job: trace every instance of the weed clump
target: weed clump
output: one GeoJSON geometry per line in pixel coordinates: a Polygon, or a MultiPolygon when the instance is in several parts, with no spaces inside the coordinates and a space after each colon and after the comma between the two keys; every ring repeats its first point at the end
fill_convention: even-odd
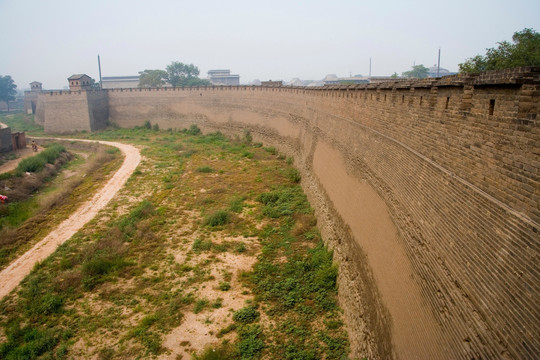
{"type": "Polygon", "coordinates": [[[231,215],[229,211],[227,210],[217,210],[211,214],[206,217],[203,224],[212,227],[221,226],[227,224],[231,222],[231,215]]]}
{"type": "Polygon", "coordinates": [[[182,132],[188,135],[196,136],[201,134],[201,130],[200,129],[196,124],[192,124],[188,129],[183,129],[182,132]]]}
{"type": "Polygon", "coordinates": [[[210,173],[214,172],[214,169],[208,166],[205,166],[197,168],[196,172],[206,173],[210,173]]]}
{"type": "Polygon", "coordinates": [[[53,164],[60,154],[66,151],[64,146],[58,144],[54,144],[49,147],[37,155],[21,160],[15,172],[17,176],[21,175],[25,172],[36,172],[40,171],[44,168],[47,163],[53,164]]]}
{"type": "Polygon", "coordinates": [[[273,191],[262,193],[257,197],[257,201],[261,202],[264,206],[262,210],[263,215],[272,218],[279,218],[285,216],[291,216],[295,213],[310,213],[311,211],[302,190],[298,185],[293,187],[285,187],[279,188],[273,191]]]}
{"type": "Polygon", "coordinates": [[[260,314],[253,306],[250,306],[240,309],[234,313],[233,317],[233,321],[245,324],[250,324],[258,320],[260,316],[260,314]]]}

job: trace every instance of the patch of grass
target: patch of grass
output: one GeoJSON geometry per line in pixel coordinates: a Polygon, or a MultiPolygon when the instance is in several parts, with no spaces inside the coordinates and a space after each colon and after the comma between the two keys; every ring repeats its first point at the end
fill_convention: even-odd
{"type": "Polygon", "coordinates": [[[193,312],[196,314],[200,313],[202,311],[209,305],[209,301],[206,299],[201,299],[196,301],[194,307],[193,312]]]}
{"type": "Polygon", "coordinates": [[[218,210],[205,217],[203,224],[212,227],[222,226],[231,222],[231,215],[229,211],[227,210],[218,210]]]}
{"type": "Polygon", "coordinates": [[[59,340],[51,331],[41,330],[30,325],[21,328],[18,322],[8,327],[6,331],[7,340],[8,341],[0,345],[0,358],[8,360],[23,359],[36,359],[40,356],[54,349],[59,340]]]}
{"type": "Polygon", "coordinates": [[[310,213],[311,209],[307,203],[305,196],[302,190],[298,185],[293,187],[281,187],[269,192],[262,193],[257,197],[257,201],[261,202],[264,206],[262,210],[263,215],[272,218],[279,218],[285,216],[291,216],[295,213],[310,213]]]}
{"type": "Polygon", "coordinates": [[[220,282],[218,286],[218,289],[222,291],[229,291],[231,288],[231,286],[229,282],[220,282]]]}
{"type": "Polygon", "coordinates": [[[236,213],[241,213],[243,209],[244,205],[244,197],[238,196],[236,196],[230,200],[229,205],[229,210],[236,213]]]}
{"type": "Polygon", "coordinates": [[[298,183],[301,181],[301,177],[300,173],[297,169],[293,168],[288,168],[286,172],[286,174],[290,181],[294,183],[298,183]]]}
{"type": "Polygon", "coordinates": [[[202,166],[204,167],[200,167],[196,169],[197,172],[204,173],[211,173],[215,171],[214,169],[208,166],[202,166]]]}
{"type": "Polygon", "coordinates": [[[203,240],[199,238],[196,238],[192,246],[192,250],[197,253],[199,253],[205,251],[210,251],[212,247],[213,244],[211,240],[203,240]]]}
{"type": "Polygon", "coordinates": [[[37,155],[24,159],[19,162],[18,166],[15,171],[16,175],[19,176],[26,172],[37,172],[43,169],[46,163],[53,164],[58,157],[59,157],[61,153],[66,151],[64,146],[58,144],[54,144],[44,150],[37,155]]]}
{"type": "Polygon", "coordinates": [[[278,153],[276,148],[272,146],[270,147],[264,147],[264,150],[272,155],[277,155],[277,153],[278,153]]]}

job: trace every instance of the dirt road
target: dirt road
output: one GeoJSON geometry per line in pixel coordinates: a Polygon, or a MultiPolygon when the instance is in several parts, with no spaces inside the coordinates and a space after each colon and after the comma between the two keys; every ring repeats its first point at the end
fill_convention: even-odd
{"type": "MultiPolygon", "coordinates": [[[[97,141],[99,143],[113,146],[119,148],[125,155],[125,159],[121,167],[100,191],[91,199],[78,208],[73,214],[32,248],[20,257],[14,261],[0,273],[0,299],[10,293],[31,271],[35,263],[43,260],[53,253],[57,247],[70,238],[81,228],[97,214],[101,209],[105,207],[108,203],[122,187],[138,165],[141,159],[139,150],[133,146],[124,144],[104,141],[97,141]]],[[[96,141],[74,139],[60,139],[64,140],[92,142],[96,141]]]]}

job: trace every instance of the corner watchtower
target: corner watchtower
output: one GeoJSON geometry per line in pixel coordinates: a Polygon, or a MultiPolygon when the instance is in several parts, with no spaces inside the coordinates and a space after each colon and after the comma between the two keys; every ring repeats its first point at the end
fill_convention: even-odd
{"type": "Polygon", "coordinates": [[[30,83],[31,89],[30,91],[25,91],[24,104],[24,110],[26,114],[35,114],[37,105],[38,94],[42,91],[42,83],[38,82],[39,81],[35,81],[30,83]]]}
{"type": "Polygon", "coordinates": [[[84,74],[74,74],[68,78],[69,86],[70,90],[72,91],[85,90],[89,90],[92,88],[91,79],[88,75],[84,74]]]}

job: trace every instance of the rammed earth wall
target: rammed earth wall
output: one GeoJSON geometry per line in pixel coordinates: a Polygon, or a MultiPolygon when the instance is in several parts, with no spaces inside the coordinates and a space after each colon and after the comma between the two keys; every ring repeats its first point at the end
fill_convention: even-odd
{"type": "MultiPolygon", "coordinates": [[[[316,88],[264,87],[222,87],[171,89],[128,89],[103,91],[107,98],[100,98],[100,110],[108,103],[108,120],[122,127],[141,125],[148,120],[162,129],[187,127],[195,123],[204,130],[240,134],[249,129],[255,140],[276,146],[282,152],[295,157],[295,163],[303,174],[302,184],[316,211],[323,237],[335,251],[335,257],[340,266],[339,291],[351,337],[352,357],[419,359],[533,358],[540,354],[540,270],[539,266],[540,178],[540,128],[537,116],[540,99],[540,68],[524,68],[467,77],[457,76],[419,81],[316,88]]],[[[48,131],[92,130],[102,126],[91,126],[82,114],[88,111],[83,94],[54,95],[41,94],[37,114],[48,131]]]]}

